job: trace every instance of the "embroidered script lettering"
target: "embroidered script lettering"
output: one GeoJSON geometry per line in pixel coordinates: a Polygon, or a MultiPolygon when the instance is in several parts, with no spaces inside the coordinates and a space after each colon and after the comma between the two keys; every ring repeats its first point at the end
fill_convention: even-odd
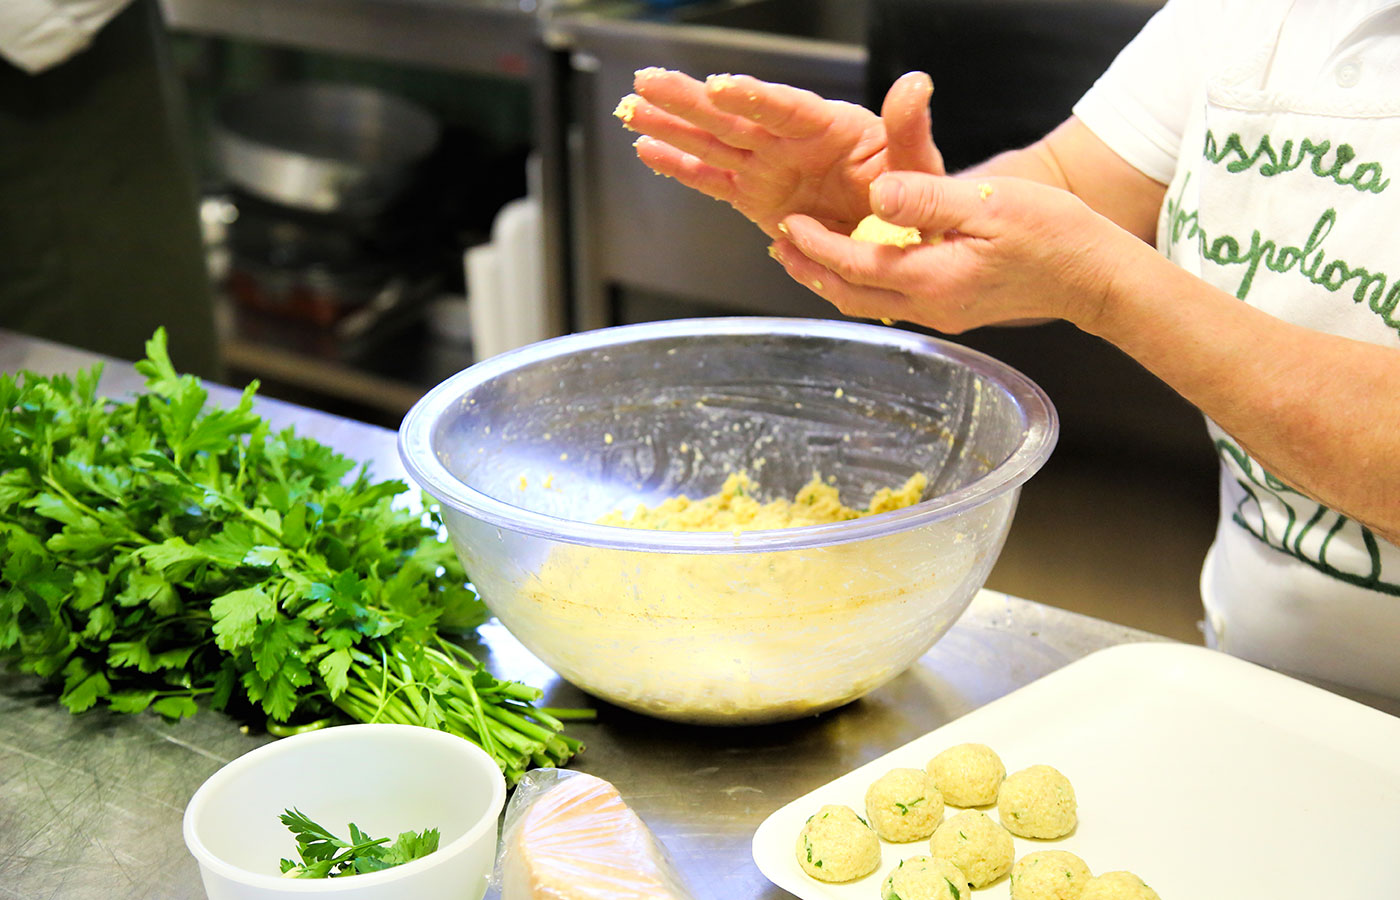
{"type": "Polygon", "coordinates": [[[1400,282],[1393,283],[1389,274],[1337,258],[1328,259],[1322,247],[1337,221],[1337,210],[1329,208],[1319,216],[1302,247],[1267,238],[1256,228],[1246,240],[1227,234],[1211,236],[1201,227],[1197,212],[1184,210],[1179,195],[1168,200],[1167,207],[1173,245],[1184,240],[1195,243],[1202,258],[1221,266],[1243,266],[1244,270],[1235,295],[1242,300],[1247,298],[1260,265],[1280,275],[1292,271],[1332,293],[1339,293],[1350,284],[1353,303],[1364,303],[1389,327],[1400,333],[1400,317],[1395,314],[1400,301],[1400,282]]]}
{"type": "Polygon", "coordinates": [[[1361,192],[1380,194],[1389,186],[1390,180],[1384,176],[1382,164],[1367,160],[1347,169],[1356,160],[1356,152],[1351,145],[1343,143],[1334,146],[1330,140],[1315,142],[1307,137],[1299,140],[1286,139],[1275,149],[1273,136],[1264,134],[1252,151],[1247,149],[1239,133],[1230,133],[1221,144],[1213,132],[1207,129],[1203,151],[1204,159],[1215,165],[1223,165],[1227,172],[1240,173],[1255,170],[1263,177],[1273,177],[1297,169],[1310,159],[1309,171],[1314,175],[1361,192]]]}

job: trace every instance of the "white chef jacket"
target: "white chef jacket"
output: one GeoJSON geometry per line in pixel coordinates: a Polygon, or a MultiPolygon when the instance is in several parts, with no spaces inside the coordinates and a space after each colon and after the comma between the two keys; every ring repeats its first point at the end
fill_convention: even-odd
{"type": "Polygon", "coordinates": [[[87,47],[98,31],[132,0],[0,0],[0,56],[27,72],[34,74],[57,65],[87,47]]]}
{"type": "MultiPolygon", "coordinates": [[[[1206,281],[1273,315],[1314,329],[1400,349],[1400,181],[1390,182],[1400,171],[1400,0],[1170,0],[1074,108],[1077,116],[1125,160],[1168,187],[1156,234],[1159,251],[1206,281]]],[[[1208,643],[1229,652],[1290,672],[1390,696],[1400,696],[1400,550],[1361,525],[1292,490],[1274,477],[1213,422],[1206,423],[1221,459],[1221,520],[1201,577],[1208,643]]],[[[1366,480],[1368,466],[1398,464],[1385,460],[1357,463],[1354,478],[1366,480]]],[[[1379,396],[1375,404],[1400,402],[1400,397],[1379,396]]]]}

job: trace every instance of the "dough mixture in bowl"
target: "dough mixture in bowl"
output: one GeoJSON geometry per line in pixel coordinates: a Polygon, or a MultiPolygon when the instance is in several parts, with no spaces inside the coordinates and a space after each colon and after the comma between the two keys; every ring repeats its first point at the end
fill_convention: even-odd
{"type": "Polygon", "coordinates": [[[681,531],[755,531],[836,523],[904,508],[919,502],[928,478],[920,472],[912,476],[898,489],[880,488],[863,510],[844,506],[836,488],[815,474],[790,502],[784,498],[763,502],[757,499],[758,487],[745,472],[730,473],[719,492],[698,500],[692,500],[684,495],[666,500],[654,507],[639,506],[628,518],[617,512],[601,518],[599,523],[642,529],[681,531]]]}
{"type": "MultiPolygon", "coordinates": [[[[964,591],[979,562],[977,529],[1001,527],[1002,513],[993,504],[953,523],[942,521],[861,541],[771,552],[725,553],[648,552],[561,544],[518,587],[520,599],[501,620],[567,680],[608,700],[643,713],[700,724],[735,724],[778,720],[816,713],[855,699],[893,677],[945,630],[961,607],[943,600],[964,591]],[[600,671],[597,658],[611,660],[600,671]]],[[[677,496],[631,513],[607,515],[603,524],[663,530],[742,532],[838,522],[917,504],[927,482],[922,474],[874,493],[863,509],[843,504],[833,486],[816,477],[792,498],[761,502],[751,478],[732,473],[719,493],[697,500],[677,496]]],[[[487,584],[483,595],[500,594],[501,588],[487,584]]]]}

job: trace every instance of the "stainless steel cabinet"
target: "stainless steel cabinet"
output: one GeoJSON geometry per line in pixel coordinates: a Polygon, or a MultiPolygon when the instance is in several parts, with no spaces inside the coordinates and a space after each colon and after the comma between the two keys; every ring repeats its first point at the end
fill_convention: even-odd
{"type": "Polygon", "coordinates": [[[714,310],[761,314],[825,316],[834,314],[827,304],[790,280],[766,254],[766,239],[739,213],[666,179],[652,177],[632,151],[634,137],[612,114],[619,99],[631,91],[634,70],[656,64],[701,77],[711,73],[738,72],[810,89],[825,96],[859,102],[865,90],[865,0],[758,0],[744,4],[701,4],[661,22],[572,15],[558,22],[570,51],[572,120],[569,147],[575,264],[574,297],[575,326],[582,328],[600,327],[624,318],[618,307],[628,292],[641,292],[713,306],[714,310]]]}

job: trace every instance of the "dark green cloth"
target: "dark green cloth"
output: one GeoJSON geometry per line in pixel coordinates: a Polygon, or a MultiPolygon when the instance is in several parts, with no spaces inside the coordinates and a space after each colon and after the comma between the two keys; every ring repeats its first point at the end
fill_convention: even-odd
{"type": "Polygon", "coordinates": [[[33,76],[0,59],[0,326],[126,359],[141,358],[144,342],[159,325],[167,326],[175,364],[186,371],[217,378],[219,367],[211,299],[198,220],[198,201],[188,134],[182,126],[172,73],[163,45],[164,33],[155,0],[138,0],[101,29],[92,45],[62,64],[33,76]]]}

